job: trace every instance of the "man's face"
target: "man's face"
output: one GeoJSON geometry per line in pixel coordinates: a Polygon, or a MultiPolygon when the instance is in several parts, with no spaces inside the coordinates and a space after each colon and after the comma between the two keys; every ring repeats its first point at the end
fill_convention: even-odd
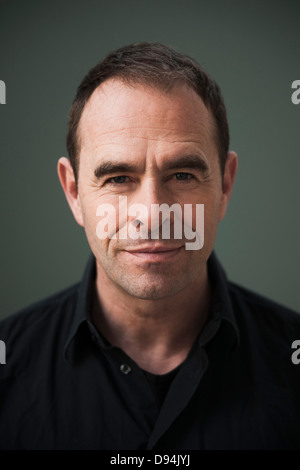
{"type": "MultiPolygon", "coordinates": [[[[135,297],[143,299],[162,299],[194,286],[205,276],[207,260],[213,248],[218,223],[224,215],[229,195],[224,193],[216,144],[212,116],[196,93],[185,86],[178,86],[168,93],[140,85],[128,86],[117,80],[109,80],[95,90],[83,111],[78,131],[80,145],[77,205],[79,209],[73,212],[79,224],[83,225],[91,248],[96,258],[98,277],[135,297]],[[204,204],[204,247],[199,250],[185,250],[186,239],[118,239],[118,234],[124,221],[135,218],[122,213],[119,220],[119,196],[126,196],[128,208],[131,204],[142,203],[148,210],[148,215],[140,215],[138,228],[151,227],[151,205],[156,204],[193,204],[204,204]],[[100,219],[96,214],[98,206],[107,203],[115,206],[117,215],[116,233],[114,238],[99,239],[95,230],[100,219]]],[[[195,211],[192,225],[195,229],[195,211]]]]}

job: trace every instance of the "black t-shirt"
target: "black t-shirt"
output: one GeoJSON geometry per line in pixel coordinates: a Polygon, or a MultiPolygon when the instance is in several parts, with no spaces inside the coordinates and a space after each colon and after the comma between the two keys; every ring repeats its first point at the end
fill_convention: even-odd
{"type": "Polygon", "coordinates": [[[146,377],[154,395],[158,405],[158,409],[160,409],[171,384],[176,375],[179,370],[180,366],[179,366],[165,374],[160,375],[151,373],[147,371],[143,370],[144,374],[146,377]]]}

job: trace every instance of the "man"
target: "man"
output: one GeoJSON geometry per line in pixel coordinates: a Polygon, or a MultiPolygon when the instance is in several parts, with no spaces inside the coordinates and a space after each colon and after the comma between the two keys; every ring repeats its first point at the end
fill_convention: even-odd
{"type": "Polygon", "coordinates": [[[92,253],[82,282],[3,321],[1,325],[1,338],[7,345],[7,364],[1,368],[1,404],[0,419],[2,448],[27,449],[107,449],[111,450],[160,449],[299,449],[300,389],[299,371],[291,359],[293,341],[300,337],[300,316],[228,281],[213,251],[217,228],[227,209],[237,169],[237,155],[229,149],[229,135],[225,108],[219,87],[194,60],[160,44],[139,43],[125,47],[111,54],[89,72],[79,87],[71,109],[67,142],[70,160],[62,157],[58,163],[58,174],[68,202],[78,224],[84,227],[92,253]],[[192,234],[198,243],[188,250],[192,234]],[[199,222],[204,207],[204,225],[199,222]],[[190,208],[189,217],[184,217],[186,208],[190,208]],[[162,230],[169,223],[169,233],[162,230]]]}

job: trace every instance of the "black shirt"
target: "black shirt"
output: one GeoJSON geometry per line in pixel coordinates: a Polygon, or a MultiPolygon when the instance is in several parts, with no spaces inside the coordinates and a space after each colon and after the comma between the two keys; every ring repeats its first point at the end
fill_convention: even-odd
{"type": "Polygon", "coordinates": [[[6,365],[0,365],[0,448],[5,449],[89,449],[126,450],[146,449],[165,450],[228,449],[300,449],[300,366],[293,365],[291,343],[300,338],[300,315],[228,281],[213,252],[208,262],[208,271],[213,290],[213,299],[208,319],[185,361],[174,371],[161,377],[156,377],[144,371],[120,349],[111,345],[97,330],[90,319],[93,291],[95,284],[95,261],[92,256],[81,282],[0,322],[0,339],[6,342],[6,365]]]}

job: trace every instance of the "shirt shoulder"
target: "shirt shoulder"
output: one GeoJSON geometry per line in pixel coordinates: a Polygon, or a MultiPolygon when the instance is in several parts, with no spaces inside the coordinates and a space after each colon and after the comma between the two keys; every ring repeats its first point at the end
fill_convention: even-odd
{"type": "Polygon", "coordinates": [[[235,315],[236,320],[240,327],[246,327],[248,332],[259,333],[259,337],[268,337],[269,340],[273,333],[273,337],[283,338],[291,340],[300,339],[300,314],[295,311],[268,298],[262,295],[252,291],[233,282],[228,282],[228,288],[235,315]]]}
{"type": "Polygon", "coordinates": [[[35,325],[48,320],[50,314],[53,320],[53,313],[58,313],[66,307],[75,302],[76,302],[77,295],[80,283],[78,283],[32,304],[0,320],[1,333],[4,331],[8,331],[11,329],[19,328],[23,330],[24,327],[30,324],[31,328],[35,325]]]}
{"type": "Polygon", "coordinates": [[[49,349],[50,343],[54,347],[58,348],[66,339],[73,320],[73,315],[76,307],[80,282],[44,299],[24,308],[17,312],[8,316],[0,321],[0,339],[6,344],[6,364],[5,369],[7,373],[20,364],[24,367],[25,363],[34,356],[38,357],[45,349],[49,349]]]}

